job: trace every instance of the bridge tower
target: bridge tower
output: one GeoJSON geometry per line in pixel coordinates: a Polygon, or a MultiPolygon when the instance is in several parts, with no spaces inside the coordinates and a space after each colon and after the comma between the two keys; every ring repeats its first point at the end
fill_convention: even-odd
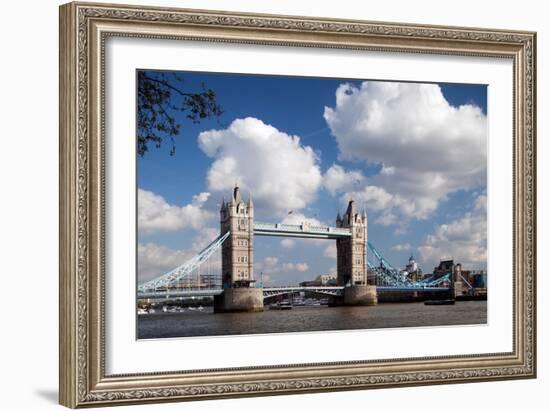
{"type": "Polygon", "coordinates": [[[242,199],[239,187],[236,185],[233,190],[231,198],[227,203],[223,199],[220,214],[221,236],[230,230],[230,235],[222,246],[222,268],[223,288],[238,287],[248,287],[254,282],[253,275],[254,209],[251,196],[246,202],[242,199]]]}
{"type": "Polygon", "coordinates": [[[345,305],[373,305],[377,304],[377,298],[376,287],[367,285],[366,247],[368,239],[368,222],[367,215],[365,210],[361,213],[357,210],[354,201],[350,200],[345,214],[341,217],[339,212],[336,221],[336,226],[340,228],[348,228],[351,233],[350,237],[337,239],[337,278],[338,284],[345,287],[342,303],[345,305]]]}
{"type": "Polygon", "coordinates": [[[336,220],[336,226],[340,228],[349,228],[351,232],[351,237],[337,239],[337,273],[338,283],[343,286],[350,285],[366,285],[366,253],[365,253],[367,241],[367,218],[366,211],[359,213],[356,209],[354,201],[350,199],[346,212],[342,218],[339,213],[336,220]]]}
{"type": "Polygon", "coordinates": [[[222,281],[224,292],[215,298],[214,308],[216,312],[257,311],[263,310],[263,296],[262,289],[250,287],[255,283],[253,270],[254,214],[254,207],[251,196],[246,203],[242,198],[239,186],[235,185],[231,197],[227,203],[223,199],[220,211],[220,225],[221,235],[230,232],[229,236],[222,246],[222,281]]]}

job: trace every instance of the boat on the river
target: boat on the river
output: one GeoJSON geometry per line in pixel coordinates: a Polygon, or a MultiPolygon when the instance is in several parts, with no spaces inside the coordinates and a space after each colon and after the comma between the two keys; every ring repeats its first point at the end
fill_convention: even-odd
{"type": "Polygon", "coordinates": [[[276,303],[269,305],[269,309],[272,310],[288,310],[292,309],[292,304],[291,306],[290,302],[280,302],[276,303]]]}

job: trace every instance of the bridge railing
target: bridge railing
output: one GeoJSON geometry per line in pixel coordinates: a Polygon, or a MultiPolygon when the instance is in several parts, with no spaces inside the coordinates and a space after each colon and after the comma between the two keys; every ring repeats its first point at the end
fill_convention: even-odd
{"type": "Polygon", "coordinates": [[[308,233],[313,233],[331,235],[351,236],[351,230],[347,228],[343,228],[327,226],[317,226],[306,224],[290,224],[276,223],[254,222],[254,229],[259,231],[276,232],[285,232],[308,233]]]}

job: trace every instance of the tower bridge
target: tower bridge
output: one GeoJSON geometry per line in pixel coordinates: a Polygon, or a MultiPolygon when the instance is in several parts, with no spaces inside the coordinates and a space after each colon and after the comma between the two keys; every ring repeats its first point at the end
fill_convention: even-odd
{"type": "Polygon", "coordinates": [[[429,282],[412,282],[404,278],[400,271],[395,269],[368,240],[368,221],[366,211],[358,211],[353,200],[349,201],[346,211],[342,216],[338,213],[335,226],[321,226],[305,223],[299,224],[271,223],[254,221],[254,206],[251,195],[246,201],[242,198],[239,187],[235,186],[228,201],[223,200],[220,209],[220,235],[202,251],[182,265],[156,278],[138,286],[138,298],[160,298],[209,295],[214,297],[214,308],[216,312],[246,311],[256,311],[263,310],[263,300],[272,296],[302,291],[308,291],[331,296],[335,305],[375,305],[377,301],[377,287],[367,283],[367,268],[377,277],[378,290],[389,289],[396,291],[439,291],[448,289],[438,287],[439,283],[429,282]],[[337,286],[329,287],[293,287],[255,287],[254,270],[254,240],[256,236],[294,237],[332,240],[336,241],[337,255],[337,286]],[[177,290],[177,285],[197,271],[208,262],[216,251],[221,251],[221,288],[202,289],[200,278],[195,289],[177,290]],[[377,262],[367,260],[367,248],[371,253],[377,262]]]}
{"type": "MultiPolygon", "coordinates": [[[[265,287],[261,288],[264,300],[274,297],[288,295],[303,292],[332,297],[343,297],[345,286],[283,286],[281,287],[265,287]]],[[[207,288],[205,289],[198,288],[194,289],[174,290],[143,291],[138,294],[139,299],[160,300],[171,300],[180,298],[203,297],[213,297],[221,295],[224,291],[222,288],[207,288]]],[[[421,288],[401,287],[390,287],[378,286],[376,291],[397,293],[402,292],[410,293],[412,291],[416,292],[447,293],[449,289],[435,286],[426,286],[421,288]]]]}

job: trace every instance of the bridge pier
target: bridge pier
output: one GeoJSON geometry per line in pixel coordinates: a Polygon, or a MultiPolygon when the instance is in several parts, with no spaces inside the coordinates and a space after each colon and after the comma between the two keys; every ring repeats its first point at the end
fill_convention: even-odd
{"type": "Polygon", "coordinates": [[[376,286],[368,285],[353,285],[355,286],[345,287],[344,290],[343,301],[344,305],[349,306],[372,306],[377,305],[377,293],[376,286]]]}
{"type": "Polygon", "coordinates": [[[214,297],[214,312],[217,313],[240,312],[258,312],[263,311],[263,289],[261,288],[241,287],[243,288],[230,288],[224,289],[223,293],[214,297]]]}
{"type": "Polygon", "coordinates": [[[373,306],[378,304],[377,290],[376,286],[368,285],[355,285],[353,286],[345,287],[343,291],[343,295],[338,297],[333,297],[330,302],[329,306],[373,306]]]}

